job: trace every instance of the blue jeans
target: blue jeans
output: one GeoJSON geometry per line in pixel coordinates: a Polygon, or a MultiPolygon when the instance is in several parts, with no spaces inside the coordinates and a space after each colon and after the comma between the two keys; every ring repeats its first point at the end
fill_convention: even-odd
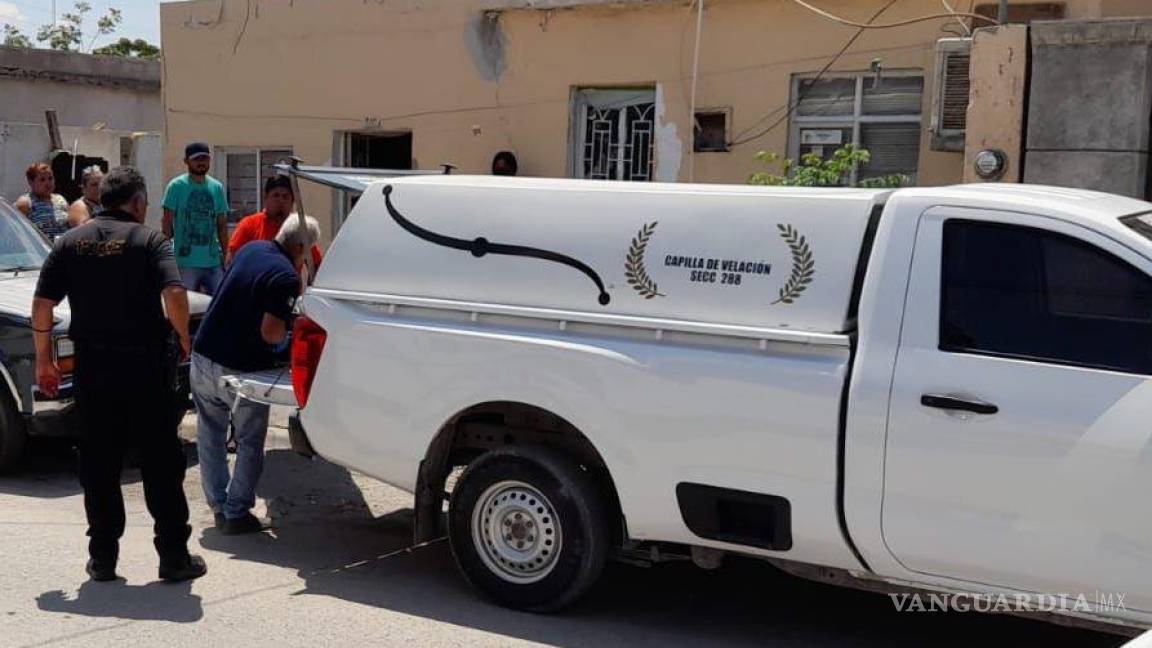
{"type": "Polygon", "coordinates": [[[191,388],[198,415],[198,455],[202,484],[207,502],[214,513],[222,513],[228,518],[241,518],[255,505],[255,491],[263,469],[265,440],[268,426],[269,406],[241,398],[238,402],[233,391],[219,384],[221,376],[238,373],[194,352],[191,367],[191,388]],[[234,427],[237,444],[236,459],[233,471],[230,477],[226,449],[230,420],[234,427]]]}
{"type": "Polygon", "coordinates": [[[211,296],[215,294],[223,278],[224,271],[221,266],[209,268],[181,267],[179,269],[184,287],[190,291],[198,291],[211,296]]]}

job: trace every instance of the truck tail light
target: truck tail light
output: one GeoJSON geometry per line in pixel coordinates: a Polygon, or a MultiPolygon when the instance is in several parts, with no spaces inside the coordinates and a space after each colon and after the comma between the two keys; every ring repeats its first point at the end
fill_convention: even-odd
{"type": "Polygon", "coordinates": [[[297,318],[294,325],[291,352],[291,364],[293,388],[298,404],[302,408],[306,405],[327,336],[326,332],[318,323],[303,315],[297,318]]]}

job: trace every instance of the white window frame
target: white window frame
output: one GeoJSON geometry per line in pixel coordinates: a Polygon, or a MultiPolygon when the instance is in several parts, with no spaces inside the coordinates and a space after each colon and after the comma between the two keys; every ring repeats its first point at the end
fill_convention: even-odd
{"type": "MultiPolygon", "coordinates": [[[[854,109],[852,115],[820,116],[801,116],[794,108],[790,121],[789,130],[788,157],[799,162],[800,142],[800,132],[802,128],[816,125],[831,128],[852,128],[852,143],[859,147],[861,139],[861,124],[871,124],[896,123],[901,124],[914,123],[923,126],[924,92],[922,90],[920,112],[915,114],[867,116],[863,114],[863,106],[864,84],[872,82],[876,75],[870,71],[838,71],[822,75],[820,79],[855,79],[854,109]]],[[[800,82],[815,79],[817,74],[794,74],[791,83],[790,106],[794,105],[800,96],[800,82]]],[[[912,77],[924,78],[924,70],[909,69],[905,70],[884,70],[881,75],[881,83],[883,78],[912,77]]],[[[855,184],[858,179],[858,168],[853,168],[850,177],[850,183],[855,184]]],[[[917,172],[919,175],[919,162],[917,172]]]]}
{"type": "MultiPolygon", "coordinates": [[[[572,178],[584,179],[583,158],[587,121],[587,112],[591,107],[604,102],[619,102],[621,106],[637,103],[648,103],[649,95],[654,106],[651,148],[651,172],[648,180],[639,182],[653,182],[657,181],[656,131],[660,106],[660,94],[656,85],[616,86],[606,85],[576,86],[571,89],[569,116],[570,123],[569,127],[570,137],[567,175],[572,178]]],[[[611,161],[617,169],[617,174],[621,176],[625,161],[622,156],[611,161]]],[[[620,118],[620,130],[624,131],[625,115],[622,111],[620,118]]]]}
{"type": "MultiPolygon", "coordinates": [[[[228,146],[222,146],[212,147],[212,170],[210,174],[221,182],[225,187],[226,193],[228,188],[228,155],[235,154],[257,154],[257,167],[259,171],[262,154],[267,151],[281,151],[286,150],[294,152],[294,147],[290,145],[276,146],[267,145],[258,147],[228,146]]],[[[263,188],[261,179],[258,172],[256,180],[257,211],[263,210],[263,188]]],[[[234,225],[230,221],[230,228],[234,225]]]]}

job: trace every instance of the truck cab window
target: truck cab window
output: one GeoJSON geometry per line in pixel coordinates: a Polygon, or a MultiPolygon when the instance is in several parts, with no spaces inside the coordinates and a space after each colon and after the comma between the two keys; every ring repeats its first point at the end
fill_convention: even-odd
{"type": "Polygon", "coordinates": [[[1001,356],[1145,374],[1152,374],[1152,279],[1129,264],[1085,242],[1057,233],[1029,227],[956,219],[944,223],[940,334],[940,350],[1001,356]]]}

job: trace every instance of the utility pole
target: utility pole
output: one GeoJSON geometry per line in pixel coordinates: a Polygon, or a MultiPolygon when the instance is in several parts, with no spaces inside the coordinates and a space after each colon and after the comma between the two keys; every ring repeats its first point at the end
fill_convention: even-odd
{"type": "Polygon", "coordinates": [[[1008,24],[1008,0],[999,0],[998,22],[1001,24],[1008,24]]]}
{"type": "Polygon", "coordinates": [[[51,9],[52,7],[52,24],[55,25],[56,23],[56,0],[52,0],[51,9]]]}

